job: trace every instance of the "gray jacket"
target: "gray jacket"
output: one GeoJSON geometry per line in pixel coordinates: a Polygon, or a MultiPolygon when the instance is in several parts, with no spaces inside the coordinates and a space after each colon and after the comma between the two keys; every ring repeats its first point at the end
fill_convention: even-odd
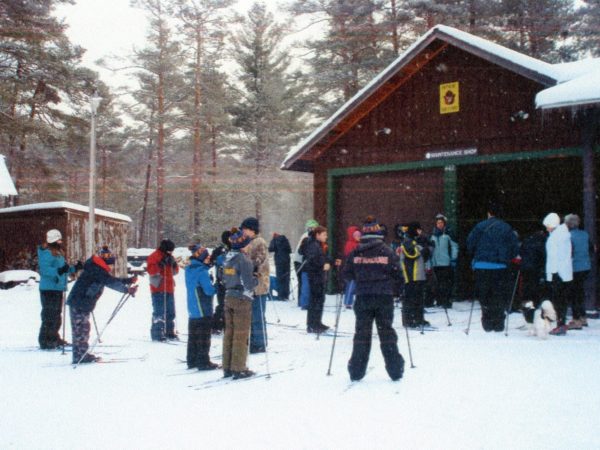
{"type": "Polygon", "coordinates": [[[225,297],[230,297],[249,300],[253,300],[254,290],[259,282],[253,273],[253,265],[249,258],[244,254],[235,250],[231,250],[226,255],[223,270],[223,280],[226,290],[225,297]]]}

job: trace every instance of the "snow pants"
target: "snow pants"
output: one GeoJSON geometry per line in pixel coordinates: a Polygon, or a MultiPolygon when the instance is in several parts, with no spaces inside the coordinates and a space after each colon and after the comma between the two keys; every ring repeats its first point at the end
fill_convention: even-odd
{"type": "Polygon", "coordinates": [[[89,341],[91,325],[89,320],[91,312],[86,312],[70,305],[70,316],[72,332],[72,360],[73,364],[79,363],[78,362],[88,350],[89,346],[88,341],[89,341]]]}
{"type": "Polygon", "coordinates": [[[267,345],[266,322],[266,308],[267,294],[263,295],[255,295],[252,303],[250,343],[251,348],[260,349],[264,349],[267,345]]]}
{"type": "Polygon", "coordinates": [[[564,282],[558,274],[553,274],[553,278],[550,283],[551,297],[551,301],[555,309],[557,316],[557,326],[565,325],[569,299],[569,295],[571,295],[572,282],[564,282]]]}
{"type": "Polygon", "coordinates": [[[290,264],[288,259],[287,264],[275,264],[276,272],[277,286],[278,300],[288,300],[290,293],[290,264]]]}
{"type": "Polygon", "coordinates": [[[399,352],[397,344],[397,335],[393,327],[394,304],[392,295],[357,295],[354,307],[356,319],[352,354],[348,364],[348,369],[351,380],[360,380],[365,376],[371,348],[373,322],[375,322],[379,338],[381,351],[385,362],[386,371],[392,380],[396,380],[402,377],[404,366],[404,360],[399,352]]]}
{"type": "Polygon", "coordinates": [[[500,332],[504,330],[505,312],[509,306],[512,282],[508,269],[502,269],[486,270],[476,269],[474,272],[477,297],[481,305],[482,310],[481,317],[482,327],[486,332],[493,331],[500,332]]]}
{"type": "Polygon", "coordinates": [[[39,332],[38,341],[41,349],[52,349],[62,344],[62,340],[59,331],[62,324],[63,292],[51,290],[40,290],[40,296],[42,309],[41,312],[41,326],[39,332]]]}
{"type": "Polygon", "coordinates": [[[307,275],[309,282],[310,302],[309,300],[307,315],[307,328],[319,329],[322,324],[322,318],[325,299],[325,287],[323,281],[323,275],[319,273],[320,274],[315,274],[307,275]]]}
{"type": "Polygon", "coordinates": [[[159,293],[151,293],[153,309],[151,332],[151,338],[155,341],[160,341],[169,338],[173,338],[176,336],[175,329],[175,313],[174,294],[161,292],[159,293]],[[166,332],[165,329],[165,321],[166,323],[166,332]]]}
{"type": "Polygon", "coordinates": [[[573,319],[578,320],[583,318],[586,316],[585,301],[585,293],[584,284],[590,272],[589,270],[587,271],[573,272],[572,292],[571,296],[572,300],[571,306],[572,306],[573,319]]]}
{"type": "Polygon", "coordinates": [[[210,361],[209,355],[211,343],[212,317],[205,317],[203,318],[189,318],[188,323],[187,363],[188,368],[198,368],[206,366],[210,361]]]}
{"type": "Polygon", "coordinates": [[[453,285],[454,269],[449,266],[438,266],[433,268],[433,270],[435,277],[436,301],[438,306],[448,308],[452,308],[451,295],[453,285]]]}
{"type": "Polygon", "coordinates": [[[223,339],[223,370],[242,371],[247,369],[246,364],[248,353],[248,342],[250,330],[252,310],[252,301],[226,296],[225,301],[225,331],[223,339]]]}
{"type": "Polygon", "coordinates": [[[404,284],[404,298],[402,302],[402,321],[404,326],[409,327],[416,327],[421,325],[424,319],[424,289],[425,281],[411,281],[404,284]]]}

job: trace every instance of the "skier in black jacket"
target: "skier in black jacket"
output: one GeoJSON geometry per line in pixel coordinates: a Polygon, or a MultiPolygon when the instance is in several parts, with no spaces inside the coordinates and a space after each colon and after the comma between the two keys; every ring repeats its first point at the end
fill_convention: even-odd
{"type": "Polygon", "coordinates": [[[318,225],[311,233],[302,251],[305,262],[303,269],[308,276],[310,291],[310,297],[307,314],[307,331],[310,333],[321,333],[326,331],[330,328],[322,323],[323,307],[325,299],[325,283],[326,273],[330,270],[331,265],[327,256],[326,244],[327,238],[327,228],[318,225]]]}
{"type": "Polygon", "coordinates": [[[399,257],[383,240],[383,235],[375,217],[368,216],[362,229],[362,236],[359,246],[349,254],[343,272],[345,280],[356,280],[356,300],[354,306],[356,321],[352,355],[348,364],[348,370],[352,381],[357,381],[363,378],[366,372],[370,352],[373,320],[375,321],[387,372],[392,380],[396,381],[402,377],[404,368],[404,360],[399,352],[397,344],[397,335],[393,327],[394,306],[393,297],[395,281],[398,277],[399,269],[399,257]]]}
{"type": "Polygon", "coordinates": [[[134,296],[138,286],[130,286],[136,281],[136,277],[126,278],[116,278],[110,274],[111,266],[115,264],[115,259],[108,247],[103,247],[99,255],[94,255],[84,263],[83,271],[73,287],[68,297],[67,304],[70,308],[70,315],[72,331],[73,363],[91,363],[101,359],[87,352],[90,329],[89,317],[95,308],[97,302],[106,286],[119,292],[127,293],[134,296]]]}
{"type": "Polygon", "coordinates": [[[289,297],[289,293],[291,261],[290,256],[292,252],[289,241],[285,235],[274,233],[268,248],[269,252],[274,252],[274,258],[276,271],[278,299],[281,300],[287,301],[289,297]]]}

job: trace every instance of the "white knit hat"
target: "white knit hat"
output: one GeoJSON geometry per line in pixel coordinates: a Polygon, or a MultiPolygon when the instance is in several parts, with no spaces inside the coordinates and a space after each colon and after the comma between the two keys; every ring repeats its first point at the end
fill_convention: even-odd
{"type": "Polygon", "coordinates": [[[59,230],[55,229],[52,229],[47,232],[47,238],[46,236],[47,243],[54,243],[62,239],[62,236],[59,230]]]}
{"type": "Polygon", "coordinates": [[[543,223],[545,227],[554,229],[560,225],[560,217],[555,213],[550,213],[544,218],[543,223]]]}

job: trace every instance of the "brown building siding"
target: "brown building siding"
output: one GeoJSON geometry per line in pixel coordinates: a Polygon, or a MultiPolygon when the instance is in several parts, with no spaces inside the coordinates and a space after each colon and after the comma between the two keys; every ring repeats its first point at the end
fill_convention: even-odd
{"type": "MultiPolygon", "coordinates": [[[[15,269],[27,269],[36,270],[36,247],[45,241],[47,230],[55,228],[62,232],[67,261],[86,260],[91,255],[86,255],[85,242],[88,217],[87,213],[64,208],[55,208],[24,211],[0,213],[0,270],[15,269]]],[[[128,222],[102,216],[96,213],[96,241],[100,245],[107,244],[117,257],[115,265],[115,274],[119,276],[125,276],[127,271],[126,259],[128,222]]]]}

